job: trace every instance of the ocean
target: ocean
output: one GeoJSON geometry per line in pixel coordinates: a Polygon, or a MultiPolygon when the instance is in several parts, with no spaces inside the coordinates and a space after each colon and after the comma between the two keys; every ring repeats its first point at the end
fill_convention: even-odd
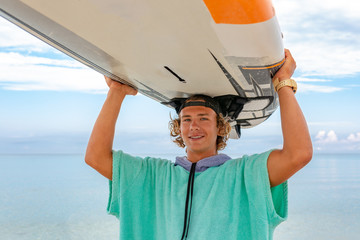
{"type": "MultiPolygon", "coordinates": [[[[0,155],[0,240],[105,240],[118,239],[118,222],[116,218],[106,214],[106,207],[108,199],[108,181],[85,164],[82,155],[0,155]]],[[[360,155],[350,154],[320,154],[314,156],[312,161],[308,165],[289,180],[289,211],[288,220],[275,229],[274,240],[301,240],[306,239],[313,240],[335,240],[360,239],[360,155]]]]}

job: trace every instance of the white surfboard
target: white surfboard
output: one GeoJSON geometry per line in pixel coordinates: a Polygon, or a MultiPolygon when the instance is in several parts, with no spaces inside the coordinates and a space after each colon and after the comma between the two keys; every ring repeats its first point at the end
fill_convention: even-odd
{"type": "Polygon", "coordinates": [[[281,66],[284,56],[281,32],[270,0],[230,0],[226,1],[208,0],[84,0],[0,0],[0,15],[54,47],[97,71],[114,79],[137,88],[139,92],[157,101],[175,108],[181,99],[199,93],[215,97],[220,101],[224,113],[231,117],[234,130],[231,137],[240,136],[240,128],[253,127],[266,120],[276,109],[278,105],[277,96],[271,83],[271,77],[281,66]]]}

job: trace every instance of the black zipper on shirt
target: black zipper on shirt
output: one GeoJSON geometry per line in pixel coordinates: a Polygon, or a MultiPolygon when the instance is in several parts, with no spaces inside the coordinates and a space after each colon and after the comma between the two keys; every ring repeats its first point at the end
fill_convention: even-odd
{"type": "Polygon", "coordinates": [[[186,239],[188,234],[190,221],[191,212],[192,202],[193,193],[194,179],[195,173],[196,163],[192,163],[188,181],[187,193],[185,205],[185,209],[184,224],[183,233],[181,239],[182,240],[186,239]],[[190,204],[189,202],[190,199],[190,204]]]}

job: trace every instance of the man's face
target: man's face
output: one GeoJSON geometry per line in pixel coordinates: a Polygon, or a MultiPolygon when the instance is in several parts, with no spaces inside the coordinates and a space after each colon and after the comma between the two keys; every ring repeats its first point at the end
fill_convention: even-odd
{"type": "Polygon", "coordinates": [[[217,116],[215,112],[210,108],[202,106],[190,106],[182,109],[180,113],[180,134],[187,148],[188,156],[193,153],[207,157],[216,154],[216,141],[218,133],[217,120],[217,116]]]}

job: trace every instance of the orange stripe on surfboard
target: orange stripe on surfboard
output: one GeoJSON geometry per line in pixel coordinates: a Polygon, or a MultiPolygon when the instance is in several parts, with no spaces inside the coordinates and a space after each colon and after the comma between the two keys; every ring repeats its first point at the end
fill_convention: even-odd
{"type": "Polygon", "coordinates": [[[213,19],[216,23],[231,24],[249,24],[263,22],[268,20],[272,18],[275,14],[271,1],[272,0],[203,0],[211,14],[213,19]]]}
{"type": "Polygon", "coordinates": [[[285,61],[285,57],[282,61],[276,64],[270,66],[258,67],[244,67],[241,69],[255,70],[270,69],[278,66],[284,63],[285,61]]]}

